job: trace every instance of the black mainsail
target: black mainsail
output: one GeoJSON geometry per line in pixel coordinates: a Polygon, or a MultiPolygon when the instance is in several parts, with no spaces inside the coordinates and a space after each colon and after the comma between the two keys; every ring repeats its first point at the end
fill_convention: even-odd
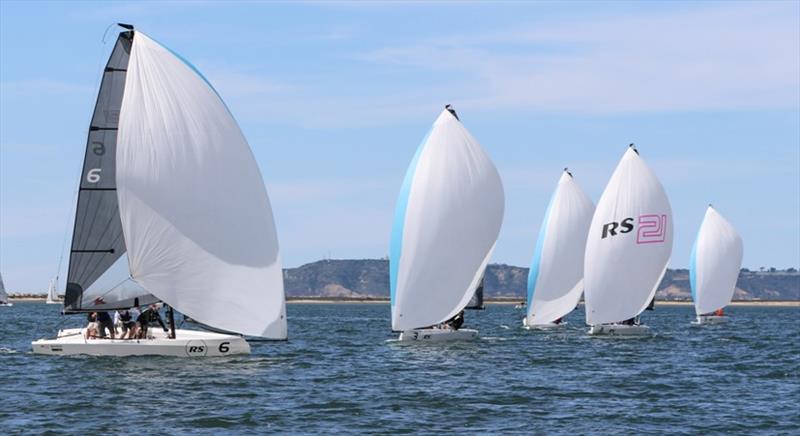
{"type": "Polygon", "coordinates": [[[79,189],[69,263],[64,305],[64,312],[75,312],[132,307],[134,298],[139,297],[141,305],[156,300],[129,278],[125,243],[120,219],[116,188],[116,158],[117,130],[126,78],[126,73],[134,34],[131,30],[120,33],[105,68],[89,130],[87,144],[79,189]]]}

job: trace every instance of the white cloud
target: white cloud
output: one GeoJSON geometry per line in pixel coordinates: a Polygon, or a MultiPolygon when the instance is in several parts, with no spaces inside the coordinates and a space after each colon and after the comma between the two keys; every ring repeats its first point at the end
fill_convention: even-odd
{"type": "MultiPolygon", "coordinates": [[[[800,35],[796,3],[720,3],[700,7],[692,5],[675,10],[654,9],[627,15],[617,10],[606,13],[563,16],[543,22],[532,21],[516,27],[460,34],[446,33],[433,39],[409,38],[406,44],[350,53],[343,45],[335,56],[353,73],[343,78],[340,65],[276,79],[274,74],[260,74],[234,67],[207,68],[209,77],[240,118],[254,117],[307,127],[355,127],[384,125],[418,118],[420,114],[434,113],[445,100],[471,112],[495,112],[513,110],[601,114],[639,112],[796,108],[800,99],[800,35]],[[416,79],[404,78],[405,71],[416,79]]],[[[352,29],[334,27],[328,36],[347,38],[352,29]]]]}
{"type": "Polygon", "coordinates": [[[797,4],[727,4],[634,16],[594,16],[578,20],[529,25],[506,31],[465,36],[447,36],[406,46],[389,47],[365,53],[359,58],[368,61],[474,78],[482,85],[463,94],[472,96],[459,106],[488,110],[503,107],[579,112],[656,111],[791,107],[796,109],[800,95],[800,30],[797,20],[797,4]]]}

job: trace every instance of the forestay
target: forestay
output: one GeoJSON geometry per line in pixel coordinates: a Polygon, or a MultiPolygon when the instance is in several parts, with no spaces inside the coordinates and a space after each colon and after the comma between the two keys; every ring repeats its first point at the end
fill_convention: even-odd
{"type": "Polygon", "coordinates": [[[501,226],[504,209],[504,193],[499,175],[489,157],[477,141],[464,127],[454,114],[445,109],[435,122],[431,130],[419,147],[405,177],[396,208],[390,251],[390,270],[392,313],[392,326],[394,330],[406,330],[434,325],[449,319],[465,307],[476,289],[489,260],[501,226]]]}
{"type": "Polygon", "coordinates": [[[732,299],[741,266],[743,254],[743,246],[741,238],[732,225],[709,204],[692,250],[690,265],[690,281],[695,308],[698,315],[709,313],[713,312],[728,305],[732,299]]]}
{"type": "Polygon", "coordinates": [[[281,263],[273,215],[261,174],[249,147],[233,117],[210,84],[192,65],[145,35],[137,31],[131,51],[119,124],[116,178],[122,227],[127,245],[130,269],[133,279],[158,298],[199,322],[224,330],[275,339],[285,339],[287,332],[281,263]]]}
{"type": "Polygon", "coordinates": [[[673,235],[671,207],[662,185],[632,145],[622,157],[598,203],[590,225],[584,262],[584,289],[587,323],[591,325],[619,322],[636,316],[645,309],[653,296],[665,272],[671,252],[673,235]]]}
{"type": "Polygon", "coordinates": [[[548,324],[564,316],[575,308],[583,291],[583,260],[589,228],[594,210],[594,205],[587,195],[582,191],[569,172],[565,169],[561,176],[545,213],[528,278],[527,325],[548,324]]]}

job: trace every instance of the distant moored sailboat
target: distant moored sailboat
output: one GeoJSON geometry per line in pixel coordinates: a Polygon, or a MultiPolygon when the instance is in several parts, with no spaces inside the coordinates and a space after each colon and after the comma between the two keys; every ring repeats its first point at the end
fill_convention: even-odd
{"type": "Polygon", "coordinates": [[[49,283],[46,301],[46,304],[61,304],[57,294],[58,278],[54,277],[49,283]]]}

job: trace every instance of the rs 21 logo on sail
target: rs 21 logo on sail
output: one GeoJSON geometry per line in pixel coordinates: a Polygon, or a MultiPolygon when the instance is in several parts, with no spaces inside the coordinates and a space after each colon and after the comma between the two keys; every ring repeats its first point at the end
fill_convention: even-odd
{"type": "Polygon", "coordinates": [[[601,239],[630,233],[636,226],[637,230],[636,244],[642,244],[657,243],[664,242],[666,237],[667,217],[665,214],[644,214],[639,216],[637,221],[632,216],[619,221],[612,221],[603,225],[601,239]]]}

